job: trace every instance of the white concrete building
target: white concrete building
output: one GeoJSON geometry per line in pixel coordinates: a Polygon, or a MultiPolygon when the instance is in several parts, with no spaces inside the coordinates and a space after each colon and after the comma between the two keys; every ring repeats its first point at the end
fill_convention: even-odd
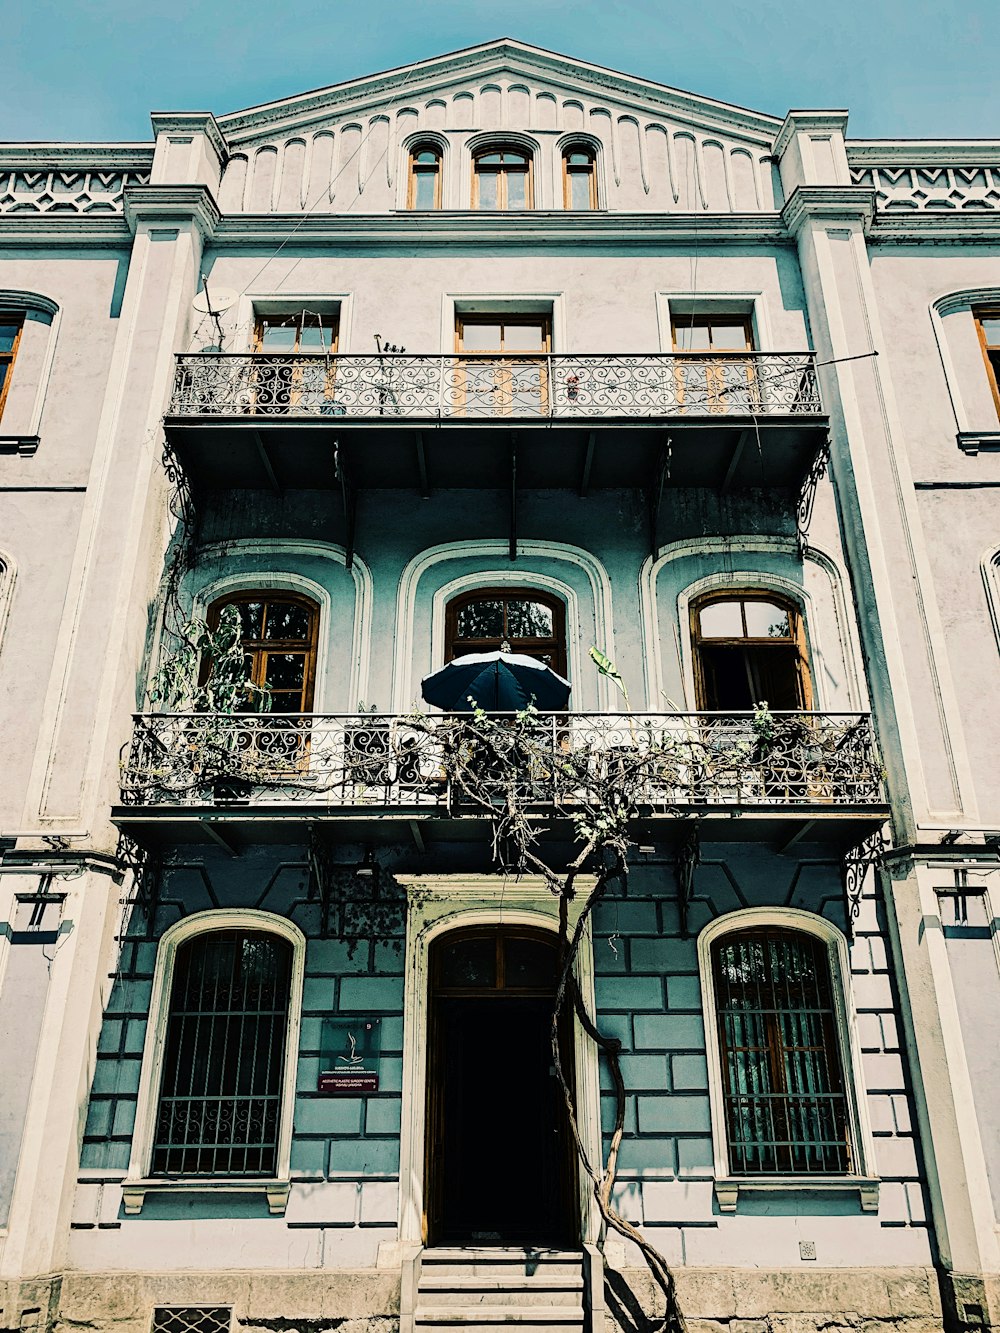
{"type": "MultiPolygon", "coordinates": [[[[0,1329],[86,1326],[140,1333],[249,1329],[638,1328],[657,1304],[636,1246],[604,1231],[547,1068],[557,903],[540,878],[505,872],[490,847],[490,825],[449,782],[448,754],[412,716],[422,677],[462,654],[511,644],[570,679],[571,706],[550,720],[556,755],[658,757],[634,817],[631,874],[594,911],[576,977],[597,1027],[620,1041],[626,1090],[616,1203],[671,1263],[689,1327],[791,1332],[890,1323],[914,1333],[1000,1324],[1000,1076],[996,1040],[1000,801],[992,694],[1000,684],[1000,262],[1000,143],[856,142],[841,111],[792,111],[781,120],[504,40],[229,115],[155,113],[150,143],[4,146],[0,153],[0,1157],[0,1329]],[[192,616],[215,628],[227,607],[269,712],[210,711],[194,687],[172,712],[157,689],[192,616]],[[588,657],[594,645],[620,669],[632,708],[588,657]]],[[[615,1112],[596,1047],[578,1024],[565,1040],[582,1140],[596,1161],[615,1112]]],[[[559,788],[558,766],[531,779],[554,859],[571,844],[574,792],[559,788]]]]}

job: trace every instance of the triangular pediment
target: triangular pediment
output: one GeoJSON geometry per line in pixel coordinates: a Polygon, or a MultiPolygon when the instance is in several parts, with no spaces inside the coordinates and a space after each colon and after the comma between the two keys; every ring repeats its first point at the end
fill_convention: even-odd
{"type": "MultiPolygon", "coordinates": [[[[652,118],[664,118],[697,130],[732,134],[758,144],[772,141],[780,125],[780,119],[505,38],[250,108],[219,117],[219,125],[232,146],[266,137],[283,136],[358,114],[391,113],[401,105],[417,107],[440,98],[448,111],[457,96],[462,116],[476,115],[473,104],[484,87],[490,93],[494,84],[503,92],[522,87],[542,98],[583,100],[586,109],[610,108],[652,118]]],[[[529,130],[533,126],[511,124],[505,128],[529,130]]]]}
{"type": "Polygon", "coordinates": [[[520,137],[534,154],[536,173],[535,208],[562,208],[559,187],[554,185],[559,146],[575,135],[588,139],[600,156],[601,206],[611,211],[768,212],[776,206],[770,153],[781,123],[775,118],[506,39],[500,40],[237,112],[218,120],[231,154],[221,201],[225,212],[384,211],[406,208],[404,168],[408,147],[425,136],[437,139],[443,153],[450,154],[447,209],[469,208],[468,188],[460,183],[470,149],[481,135],[520,137]]]}

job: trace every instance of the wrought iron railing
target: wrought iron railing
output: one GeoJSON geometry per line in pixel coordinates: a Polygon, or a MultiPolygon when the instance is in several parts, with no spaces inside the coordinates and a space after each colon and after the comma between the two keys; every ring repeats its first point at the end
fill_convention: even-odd
{"type": "MultiPolygon", "coordinates": [[[[885,800],[881,766],[869,714],[791,713],[585,714],[533,714],[529,723],[510,715],[508,728],[491,728],[490,745],[503,744],[508,734],[523,766],[522,796],[529,805],[574,807],[590,802],[621,774],[637,804],[652,807],[881,805],[885,800]]],[[[129,806],[293,803],[317,808],[424,807],[468,813],[467,787],[461,781],[461,765],[482,763],[483,786],[488,789],[490,759],[470,715],[144,714],[135,716],[133,736],[122,758],[122,801],[129,806]]]]}
{"type": "Polygon", "coordinates": [[[280,355],[207,353],[178,356],[170,414],[177,416],[329,417],[442,419],[527,418],[580,418],[634,416],[762,416],[813,415],[822,413],[813,353],[747,353],[544,355],[280,355]]]}

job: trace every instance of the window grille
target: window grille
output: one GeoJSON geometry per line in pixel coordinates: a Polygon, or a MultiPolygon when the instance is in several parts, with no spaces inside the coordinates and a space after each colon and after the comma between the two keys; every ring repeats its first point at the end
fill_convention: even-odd
{"type": "Polygon", "coordinates": [[[229,1333],[231,1318],[231,1307],[204,1307],[192,1306],[190,1307],[154,1307],[152,1327],[152,1333],[229,1333]]]}
{"type": "Polygon", "coordinates": [[[206,932],[179,945],[175,956],[151,1174],[171,1176],[216,1175],[273,1175],[276,1169],[290,994],[292,947],[287,941],[267,932],[230,930],[206,932]]]}
{"type": "Polygon", "coordinates": [[[802,932],[767,928],[727,935],[713,946],[713,966],[730,1165],[733,1174],[837,1174],[851,1170],[848,1110],[827,951],[823,941],[802,932]]]}

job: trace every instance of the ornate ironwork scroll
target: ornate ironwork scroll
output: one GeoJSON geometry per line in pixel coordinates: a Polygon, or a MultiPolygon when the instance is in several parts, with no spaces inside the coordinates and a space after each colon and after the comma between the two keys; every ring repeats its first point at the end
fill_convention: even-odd
{"type": "Polygon", "coordinates": [[[812,353],[748,353],[540,355],[280,355],[207,353],[179,355],[169,414],[181,417],[213,415],[306,418],[562,418],[691,416],[695,417],[819,415],[823,412],[812,353]]]}
{"type": "Polygon", "coordinates": [[[695,870],[701,859],[699,825],[695,823],[677,849],[675,856],[675,868],[677,881],[678,903],[680,931],[683,936],[688,936],[688,911],[693,895],[695,870]]]}
{"type": "MultiPolygon", "coordinates": [[[[884,805],[882,770],[869,715],[863,714],[770,713],[765,737],[752,713],[632,714],[536,714],[527,725],[491,734],[490,745],[515,746],[524,775],[524,796],[529,806],[580,809],[619,775],[639,804],[657,812],[687,807],[884,805]]],[[[122,802],[130,806],[215,807],[237,786],[247,805],[287,803],[342,808],[398,807],[422,812],[430,808],[448,811],[457,763],[483,752],[483,738],[470,715],[164,713],[136,715],[131,743],[122,763],[122,802]]]]}
{"type": "Polygon", "coordinates": [[[884,827],[879,828],[845,853],[842,860],[842,878],[844,894],[845,918],[848,937],[853,939],[855,923],[860,913],[864,882],[869,869],[878,866],[890,843],[884,827]]]}
{"type": "Polygon", "coordinates": [[[826,473],[831,455],[831,442],[829,436],[818,449],[808,473],[803,481],[796,510],[796,518],[799,558],[804,558],[808,549],[808,531],[812,516],[819,483],[826,473]]]}
{"type": "Polygon", "coordinates": [[[128,833],[121,831],[118,838],[115,857],[122,874],[130,876],[131,883],[125,903],[128,907],[138,907],[148,930],[152,928],[158,906],[162,876],[162,860],[160,856],[136,842],[128,833]]]}

